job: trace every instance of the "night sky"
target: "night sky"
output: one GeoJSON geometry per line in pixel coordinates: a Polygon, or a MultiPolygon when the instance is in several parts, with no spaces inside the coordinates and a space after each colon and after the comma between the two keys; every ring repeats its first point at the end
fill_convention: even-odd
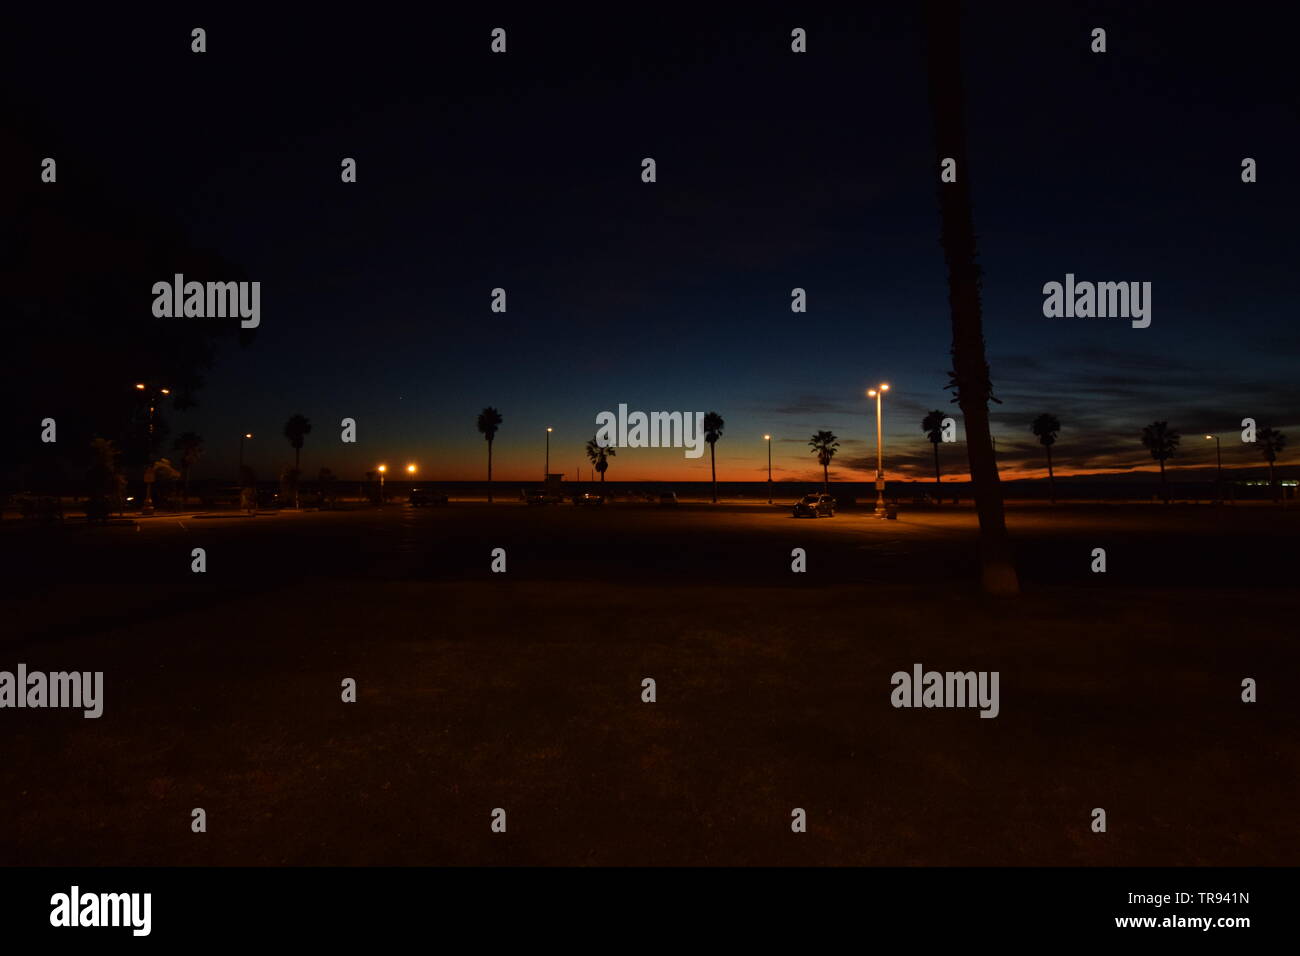
{"type": "MultiPolygon", "coordinates": [[[[718,411],[728,422],[717,452],[720,480],[766,478],[764,432],[773,433],[776,478],[821,478],[807,438],[825,427],[842,439],[831,477],[866,479],[874,462],[874,411],[863,390],[885,380],[890,477],[932,473],[920,420],[930,408],[961,416],[946,391],[950,329],[920,11],[900,4],[854,10],[791,4],[718,13],[656,5],[585,17],[558,9],[409,12],[205,12],[26,14],[8,30],[0,68],[7,104],[50,132],[51,143],[21,142],[18,155],[59,157],[59,185],[95,178],[123,202],[155,212],[262,284],[262,323],[248,346],[223,345],[192,410],[168,413],[172,432],[199,431],[208,448],[195,476],[232,476],[240,432],[254,431],[247,460],[267,478],[293,457],[280,429],[294,411],[313,420],[302,463],[353,479],[379,462],[419,461],[424,475],[449,480],[483,478],[486,452],[474,418],[486,404],[501,409],[495,475],[506,481],[538,477],[549,424],[552,471],[575,472],[602,409],[718,411]],[[356,418],[360,443],[340,444],[338,421],[356,418]],[[489,31],[508,30],[508,54],[491,55],[489,31]],[[790,53],[790,29],[807,29],[809,53],[790,53]],[[340,183],[341,158],[357,159],[358,183],[340,183]],[[192,27],[207,29],[208,53],[190,53],[192,27]],[[789,311],[794,286],[808,290],[808,314],[789,311]],[[490,290],[505,287],[509,312],[490,313],[490,290]],[[656,159],[658,182],[641,182],[641,159],[656,159]]],[[[1057,474],[1155,467],[1137,438],[1142,426],[1160,418],[1185,434],[1178,465],[1213,461],[1205,431],[1223,433],[1225,464],[1263,464],[1236,436],[1243,416],[1286,430],[1296,425],[1297,104],[1293,40],[1259,7],[1032,4],[979,4],[964,25],[970,176],[985,280],[983,304],[995,392],[994,429],[1005,477],[1046,473],[1029,421],[1044,410],[1061,418],[1057,474]],[[1139,330],[1123,319],[1044,318],[1042,285],[1070,272],[1080,280],[1152,282],[1153,324],[1139,330]],[[1091,28],[1107,28],[1108,53],[1089,52],[1091,28]],[[1242,158],[1257,159],[1259,182],[1241,183],[1242,158]]],[[[609,480],[707,479],[709,463],[674,450],[622,450],[610,465],[609,480]]],[[[149,280],[128,326],[146,335],[152,318],[149,280]]],[[[948,473],[965,474],[965,445],[942,449],[948,473]]]]}

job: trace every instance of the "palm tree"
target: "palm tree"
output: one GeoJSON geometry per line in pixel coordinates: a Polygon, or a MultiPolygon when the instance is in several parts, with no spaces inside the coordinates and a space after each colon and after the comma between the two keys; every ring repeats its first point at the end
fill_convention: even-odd
{"type": "Polygon", "coordinates": [[[995,401],[985,350],[980,299],[981,280],[970,195],[971,168],[966,151],[959,39],[960,6],[951,0],[929,0],[926,10],[930,96],[937,159],[954,158],[958,174],[955,183],[938,182],[941,161],[934,162],[933,173],[938,184],[941,219],[941,242],[947,266],[952,330],[952,366],[950,386],[963,413],[972,484],[979,518],[983,587],[989,593],[1014,596],[1019,590],[1005,519],[1000,481],[989,426],[988,401],[995,401]]]}
{"type": "Polygon", "coordinates": [[[941,502],[942,497],[941,475],[938,454],[938,446],[942,439],[942,431],[945,414],[940,410],[932,410],[926,415],[921,424],[922,429],[933,446],[933,451],[936,480],[936,499],[941,502]]]}
{"type": "Polygon", "coordinates": [[[1274,477],[1274,464],[1279,454],[1284,450],[1286,443],[1286,438],[1284,434],[1270,427],[1266,427],[1258,432],[1256,438],[1259,448],[1269,465],[1269,484],[1275,502],[1279,500],[1279,494],[1274,477]]]}
{"type": "Polygon", "coordinates": [[[1169,428],[1167,421],[1157,421],[1143,428],[1141,439],[1143,444],[1149,451],[1151,456],[1159,462],[1162,497],[1167,505],[1169,500],[1165,474],[1165,461],[1176,453],[1181,437],[1177,431],[1169,428]]]}
{"type": "Polygon", "coordinates": [[[1031,430],[1039,439],[1046,451],[1049,474],[1049,487],[1052,504],[1056,503],[1054,484],[1054,474],[1051,453],[1051,447],[1054,443],[1061,427],[1058,419],[1049,413],[1043,413],[1036,417],[1031,424],[1031,430]]]}
{"type": "Polygon", "coordinates": [[[607,459],[616,455],[616,449],[612,446],[603,446],[599,444],[594,436],[586,445],[586,454],[596,470],[601,476],[601,481],[603,485],[608,464],[607,459]]]}
{"type": "Polygon", "coordinates": [[[710,446],[713,493],[713,503],[717,503],[716,458],[716,443],[722,436],[725,423],[723,419],[718,413],[711,411],[704,416],[703,424],[705,439],[710,446]]]}
{"type": "Polygon", "coordinates": [[[822,465],[824,472],[824,493],[828,493],[829,489],[828,466],[840,446],[837,437],[829,431],[822,430],[814,434],[810,439],[809,444],[817,454],[818,462],[822,465]]]}
{"type": "Polygon", "coordinates": [[[295,450],[294,483],[294,508],[299,507],[298,492],[298,476],[300,472],[300,455],[306,435],[311,432],[312,426],[309,420],[300,413],[296,413],[289,418],[284,427],[283,433],[295,450]]]}
{"type": "Polygon", "coordinates": [[[176,438],[173,444],[174,449],[180,451],[181,470],[183,478],[183,504],[188,501],[188,487],[190,472],[192,467],[202,455],[204,449],[201,437],[193,432],[185,432],[176,438]]]}
{"type": "Polygon", "coordinates": [[[477,430],[483,434],[488,444],[488,502],[492,504],[492,455],[494,438],[503,421],[502,417],[498,410],[491,406],[487,406],[479,414],[477,420],[477,430]]]}

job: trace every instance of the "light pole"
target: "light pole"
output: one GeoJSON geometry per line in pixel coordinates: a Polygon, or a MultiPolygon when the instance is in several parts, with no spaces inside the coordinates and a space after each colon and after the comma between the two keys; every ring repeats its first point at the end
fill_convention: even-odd
{"type": "Polygon", "coordinates": [[[380,464],[377,468],[380,479],[380,505],[384,504],[384,479],[387,468],[386,464],[380,464]]]}
{"type": "Polygon", "coordinates": [[[153,463],[154,445],[154,421],[156,404],[164,397],[170,394],[170,390],[166,388],[160,388],[148,389],[145,383],[135,383],[136,391],[145,392],[148,403],[148,431],[146,457],[146,492],[145,499],[142,505],[142,512],[148,514],[153,512],[152,490],[153,484],[151,468],[153,463]]]}
{"type": "Polygon", "coordinates": [[[1218,435],[1207,435],[1204,436],[1206,440],[1213,439],[1216,443],[1216,469],[1215,492],[1215,498],[1216,504],[1221,504],[1221,443],[1218,435]]]}
{"type": "Polygon", "coordinates": [[[877,459],[876,484],[877,496],[874,513],[876,518],[884,518],[886,513],[885,503],[883,493],[885,487],[883,467],[882,401],[884,392],[889,389],[889,385],[882,383],[877,388],[868,391],[868,397],[876,398],[877,440],[877,459]]]}
{"type": "Polygon", "coordinates": [[[253,437],[252,433],[243,433],[240,438],[239,453],[239,477],[238,479],[241,483],[243,479],[244,457],[244,441],[253,437]]]}
{"type": "Polygon", "coordinates": [[[767,442],[768,462],[768,476],[769,504],[773,504],[772,491],[772,480],[771,457],[771,438],[770,434],[765,434],[763,439],[767,442]]]}
{"type": "Polygon", "coordinates": [[[546,481],[549,474],[549,438],[553,428],[548,426],[546,429],[546,454],[544,470],[544,481],[546,481]]]}

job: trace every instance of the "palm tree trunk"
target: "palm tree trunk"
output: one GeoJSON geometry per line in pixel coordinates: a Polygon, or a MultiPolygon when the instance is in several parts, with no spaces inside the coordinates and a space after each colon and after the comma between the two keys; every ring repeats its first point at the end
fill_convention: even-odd
{"type": "Polygon", "coordinates": [[[300,456],[301,446],[295,446],[295,463],[294,486],[294,505],[295,509],[300,508],[299,501],[300,460],[300,456]]]}
{"type": "Polygon", "coordinates": [[[1268,462],[1269,474],[1269,483],[1272,496],[1275,503],[1279,501],[1278,489],[1275,483],[1274,474],[1274,464],[1271,460],[1268,462]]]}
{"type": "Polygon", "coordinates": [[[1166,481],[1165,473],[1164,458],[1159,459],[1160,472],[1161,492],[1164,504],[1169,504],[1169,498],[1166,481]]]}
{"type": "MultiPolygon", "coordinates": [[[[989,427],[988,403],[992,389],[982,328],[980,277],[969,187],[970,169],[966,154],[959,42],[960,5],[950,0],[928,0],[926,11],[931,108],[938,159],[952,158],[956,161],[957,182],[939,184],[941,239],[948,270],[952,331],[953,382],[965,421],[971,478],[979,519],[983,590],[991,594],[1012,595],[1020,592],[1005,523],[1002,492],[989,427]]],[[[936,162],[931,173],[938,179],[941,162],[936,162]]]]}
{"type": "Polygon", "coordinates": [[[1052,504],[1056,504],[1056,499],[1054,485],[1054,475],[1051,452],[1051,446],[1047,444],[1046,449],[1049,477],[1049,492],[1052,504]]]}
{"type": "Polygon", "coordinates": [[[488,502],[493,503],[492,486],[492,442],[489,438],[488,445],[488,502]]]}
{"type": "Polygon", "coordinates": [[[716,466],[716,447],[715,443],[710,443],[711,457],[712,489],[712,502],[717,504],[716,466]]]}
{"type": "Polygon", "coordinates": [[[823,464],[824,472],[824,494],[828,494],[829,490],[828,465],[823,464]]]}
{"type": "Polygon", "coordinates": [[[936,480],[936,498],[940,504],[941,502],[942,491],[940,465],[938,455],[938,442],[932,442],[936,480]]]}

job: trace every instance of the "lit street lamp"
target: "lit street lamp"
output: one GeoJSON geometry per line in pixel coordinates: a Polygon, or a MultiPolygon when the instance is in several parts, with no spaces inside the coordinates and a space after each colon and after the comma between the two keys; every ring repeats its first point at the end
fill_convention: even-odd
{"type": "Polygon", "coordinates": [[[153,512],[152,490],[153,485],[151,468],[153,464],[154,448],[154,422],[156,405],[166,396],[170,395],[170,390],[166,388],[148,388],[145,383],[135,383],[136,390],[145,393],[148,403],[148,425],[146,473],[145,483],[146,491],[145,499],[142,505],[142,513],[148,514],[153,512]]]}
{"type": "Polygon", "coordinates": [[[549,474],[549,439],[552,429],[549,425],[546,429],[546,454],[544,470],[544,482],[549,474]]]}
{"type": "Polygon", "coordinates": [[[386,464],[380,464],[377,468],[380,479],[380,504],[382,505],[384,501],[384,479],[387,468],[386,464]]]}
{"type": "Polygon", "coordinates": [[[240,438],[239,453],[239,480],[241,483],[243,479],[244,457],[244,441],[253,437],[252,433],[243,433],[240,438]]]}
{"type": "Polygon", "coordinates": [[[770,434],[765,434],[763,439],[767,442],[768,462],[769,505],[773,503],[772,494],[772,480],[771,457],[771,438],[770,434]]]}
{"type": "Polygon", "coordinates": [[[1215,496],[1216,504],[1221,503],[1221,443],[1218,435],[1210,435],[1208,434],[1204,436],[1206,440],[1213,439],[1216,443],[1216,467],[1215,496]]]}
{"type": "Polygon", "coordinates": [[[886,513],[885,503],[883,493],[885,487],[883,467],[882,401],[884,392],[889,389],[889,385],[882,383],[877,388],[868,391],[868,397],[876,398],[877,450],[876,486],[877,496],[874,513],[876,518],[884,518],[886,513]]]}

